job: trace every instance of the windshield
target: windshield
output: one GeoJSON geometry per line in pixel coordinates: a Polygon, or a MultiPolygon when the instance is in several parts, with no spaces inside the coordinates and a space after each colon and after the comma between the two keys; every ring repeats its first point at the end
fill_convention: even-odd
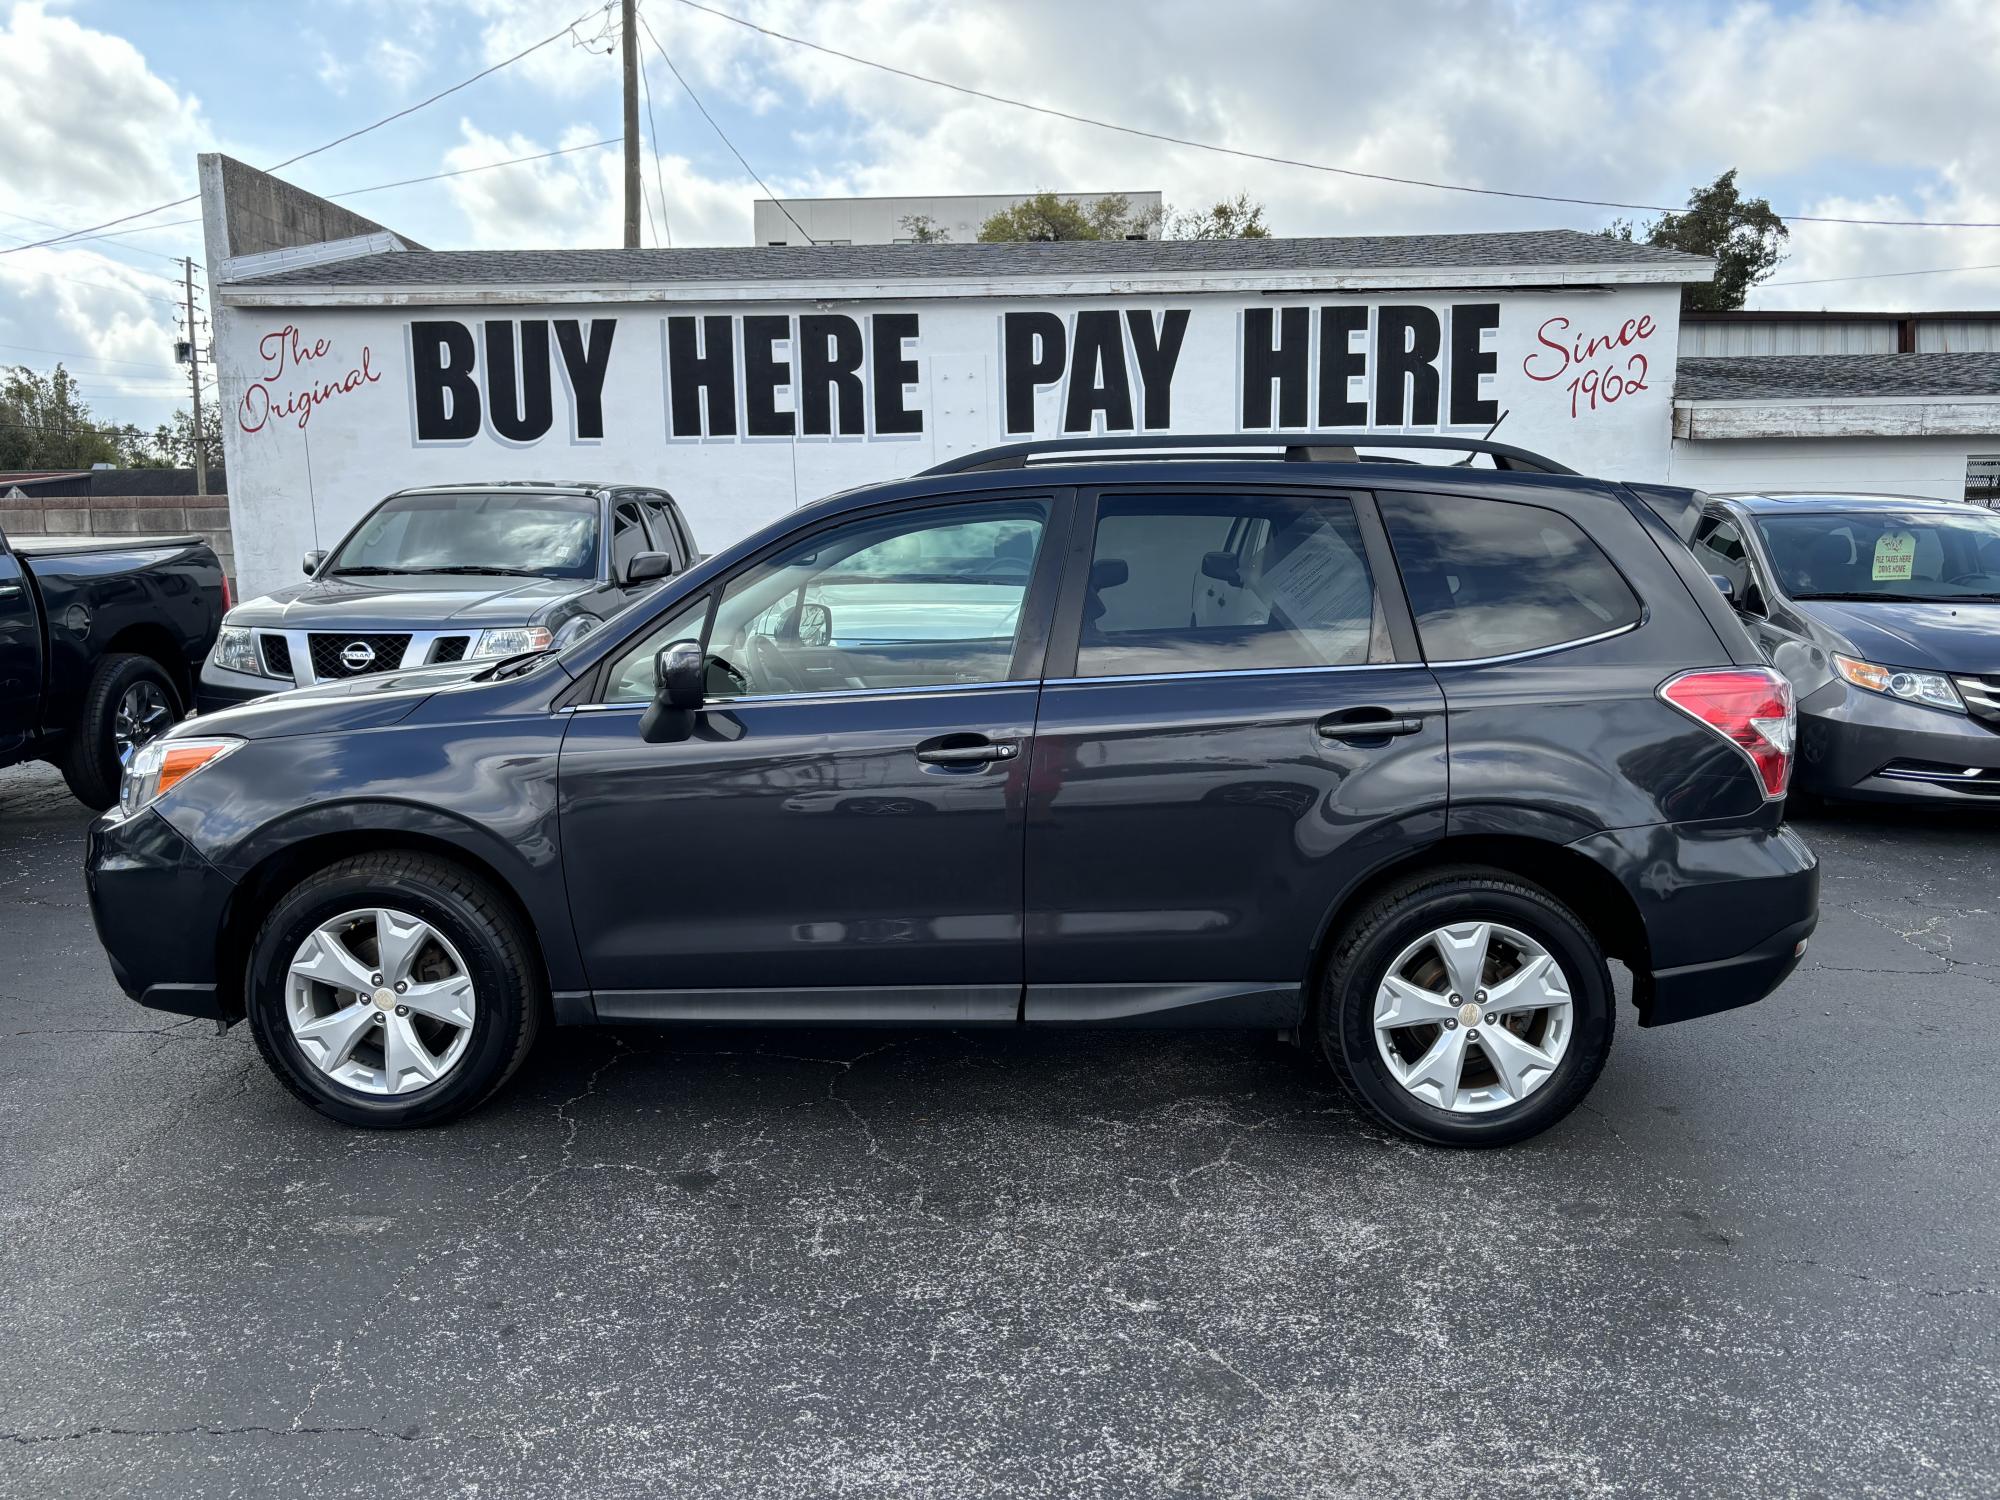
{"type": "Polygon", "coordinates": [[[465,492],[446,494],[414,494],[390,498],[370,515],[339,550],[327,568],[331,575],[361,576],[440,572],[538,576],[586,579],[597,575],[598,505],[593,497],[538,494],[465,492]]]}
{"type": "Polygon", "coordinates": [[[1962,515],[1930,511],[1814,512],[1756,516],[1756,524],[1784,591],[1794,599],[1832,598],[1870,600],[1943,601],[1958,599],[2000,599],[2000,516],[1968,507],[1962,515]]]}

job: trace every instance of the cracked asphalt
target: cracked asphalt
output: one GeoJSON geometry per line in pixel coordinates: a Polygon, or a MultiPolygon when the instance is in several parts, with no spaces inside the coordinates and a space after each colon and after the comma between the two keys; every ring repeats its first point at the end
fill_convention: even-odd
{"type": "Polygon", "coordinates": [[[1990,1496],[2000,1490],[2000,1171],[1992,1100],[2000,1066],[2000,819],[1847,811],[1800,824],[1825,861],[1824,917],[1805,970],[1760,1007],[1651,1033],[1625,1022],[1589,1106],[1527,1147],[1480,1155],[1434,1152],[1384,1137],[1274,1038],[1241,1035],[558,1032],[501,1099],[453,1128],[402,1137],[345,1131],[304,1111],[265,1072],[248,1037],[145,1013],[119,996],[92,937],[79,870],[84,815],[43,767],[0,776],[0,1496],[931,1496],[1990,1496]]]}

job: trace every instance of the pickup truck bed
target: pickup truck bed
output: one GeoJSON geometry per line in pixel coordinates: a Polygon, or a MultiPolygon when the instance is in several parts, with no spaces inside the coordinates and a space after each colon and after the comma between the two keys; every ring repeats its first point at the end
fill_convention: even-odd
{"type": "Polygon", "coordinates": [[[123,758],[188,711],[199,672],[228,604],[226,583],[213,550],[196,535],[11,538],[0,533],[0,766],[34,758],[58,764],[78,798],[99,807],[115,799],[123,758]]]}

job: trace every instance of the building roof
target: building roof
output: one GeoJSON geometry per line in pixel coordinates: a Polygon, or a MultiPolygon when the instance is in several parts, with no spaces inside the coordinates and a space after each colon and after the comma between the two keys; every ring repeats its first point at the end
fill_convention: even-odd
{"type": "Polygon", "coordinates": [[[287,287],[338,289],[433,287],[444,289],[516,286],[640,286],[1020,279],[1059,277],[1323,275],[1515,270],[1566,272],[1565,281],[1589,280],[1588,272],[1612,272],[1654,281],[1705,281],[1713,274],[1712,260],[1664,248],[1566,229],[1473,234],[1191,241],[1126,240],[1102,241],[718,247],[714,248],[419,251],[377,253],[250,277],[229,284],[245,291],[287,287]]]}
{"type": "Polygon", "coordinates": [[[2000,397],[2000,352],[1837,355],[1774,355],[1684,358],[1678,362],[1675,396],[1680,401],[1754,401],[1859,400],[1904,397],[2000,397]]]}

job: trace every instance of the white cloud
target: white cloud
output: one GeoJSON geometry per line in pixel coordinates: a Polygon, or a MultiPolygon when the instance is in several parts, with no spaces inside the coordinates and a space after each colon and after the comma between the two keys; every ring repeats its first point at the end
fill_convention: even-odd
{"type": "Polygon", "coordinates": [[[370,68],[395,92],[403,92],[425,73],[427,63],[423,55],[415,49],[388,38],[379,38],[369,51],[370,68]]]}
{"type": "Polygon", "coordinates": [[[185,371],[173,362],[173,342],[179,335],[167,277],[143,271],[93,251],[32,250],[0,258],[0,365],[25,364],[44,371],[62,362],[79,381],[86,402],[101,402],[94,413],[100,422],[136,421],[149,428],[159,419],[160,409],[186,403],[185,371]]]}

